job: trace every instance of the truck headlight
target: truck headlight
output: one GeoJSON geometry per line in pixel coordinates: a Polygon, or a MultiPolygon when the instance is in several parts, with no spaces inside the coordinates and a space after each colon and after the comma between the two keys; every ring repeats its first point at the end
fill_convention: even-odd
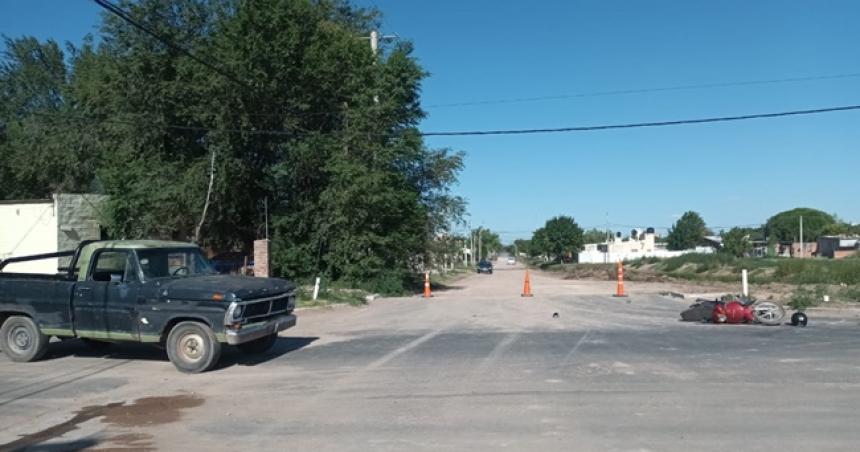
{"type": "Polygon", "coordinates": [[[233,320],[237,320],[241,319],[244,310],[242,305],[236,305],[232,313],[233,320]]]}

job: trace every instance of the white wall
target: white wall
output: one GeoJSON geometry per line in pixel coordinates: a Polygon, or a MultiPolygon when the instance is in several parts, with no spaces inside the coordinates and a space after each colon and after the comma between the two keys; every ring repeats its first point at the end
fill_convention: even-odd
{"type": "Polygon", "coordinates": [[[646,257],[669,258],[691,253],[709,254],[714,252],[713,248],[705,247],[698,247],[694,249],[671,251],[663,249],[656,249],[650,252],[632,252],[628,251],[604,253],[596,250],[587,250],[580,253],[578,263],[614,263],[618,261],[628,261],[646,257]]]}
{"type": "MultiPolygon", "coordinates": [[[[58,245],[56,207],[54,201],[43,201],[11,204],[0,203],[0,259],[35,254],[56,252],[58,245]]],[[[7,265],[4,272],[57,273],[58,258],[7,265]]]]}

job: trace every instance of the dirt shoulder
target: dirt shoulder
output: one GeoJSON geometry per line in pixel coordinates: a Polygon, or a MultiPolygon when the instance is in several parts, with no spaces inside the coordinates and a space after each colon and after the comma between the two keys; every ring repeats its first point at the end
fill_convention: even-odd
{"type": "MultiPolygon", "coordinates": [[[[712,298],[728,294],[738,294],[742,291],[740,275],[732,275],[729,271],[703,272],[694,278],[670,276],[653,265],[626,265],[624,276],[626,289],[633,292],[682,294],[687,299],[704,298],[712,298]]],[[[853,312],[860,309],[860,305],[853,295],[853,287],[834,284],[790,284],[778,282],[758,283],[752,282],[749,286],[751,295],[759,299],[773,300],[787,305],[828,310],[853,312]]],[[[548,276],[564,280],[584,282],[589,281],[599,288],[615,285],[617,280],[615,264],[579,264],[552,267],[542,272],[548,276]]]]}

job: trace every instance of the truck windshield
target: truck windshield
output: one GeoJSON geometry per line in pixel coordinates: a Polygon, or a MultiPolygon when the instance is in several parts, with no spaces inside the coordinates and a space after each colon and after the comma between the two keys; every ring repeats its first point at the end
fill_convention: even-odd
{"type": "Polygon", "coordinates": [[[142,271],[146,279],[214,274],[215,272],[209,261],[204,257],[198,249],[190,248],[186,249],[138,249],[137,253],[142,271]]]}

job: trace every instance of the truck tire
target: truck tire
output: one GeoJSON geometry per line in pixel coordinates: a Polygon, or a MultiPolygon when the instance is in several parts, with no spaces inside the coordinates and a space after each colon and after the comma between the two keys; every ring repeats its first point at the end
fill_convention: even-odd
{"type": "Polygon", "coordinates": [[[7,319],[0,328],[0,348],[9,359],[15,362],[32,362],[40,359],[45,355],[49,341],[49,337],[43,334],[37,325],[31,318],[23,316],[12,316],[7,319]]]}
{"type": "Polygon", "coordinates": [[[258,339],[243,344],[239,344],[238,347],[243,353],[250,354],[259,354],[264,353],[271,349],[274,344],[276,343],[278,336],[277,334],[271,334],[271,335],[258,339]]]}
{"type": "Polygon", "coordinates": [[[170,332],[166,344],[167,353],[170,360],[179,371],[186,373],[201,373],[212,369],[219,361],[221,354],[221,345],[210,328],[202,323],[191,321],[178,323],[170,332]]]}

